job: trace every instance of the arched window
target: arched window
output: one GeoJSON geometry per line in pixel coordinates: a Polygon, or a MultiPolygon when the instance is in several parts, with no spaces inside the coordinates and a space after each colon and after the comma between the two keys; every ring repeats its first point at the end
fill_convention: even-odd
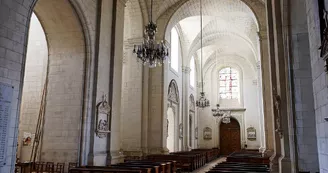
{"type": "Polygon", "coordinates": [[[228,67],[219,71],[219,92],[220,98],[225,99],[238,99],[239,97],[239,86],[238,71],[230,67],[228,67]]]}
{"type": "Polygon", "coordinates": [[[178,70],[179,64],[179,37],[176,29],[174,28],[172,28],[171,33],[171,68],[175,70],[177,73],[179,69],[178,70]]]}
{"type": "Polygon", "coordinates": [[[192,57],[190,61],[190,70],[191,68],[190,75],[190,85],[193,87],[195,87],[195,73],[196,75],[195,70],[195,64],[194,57],[192,57]]]}

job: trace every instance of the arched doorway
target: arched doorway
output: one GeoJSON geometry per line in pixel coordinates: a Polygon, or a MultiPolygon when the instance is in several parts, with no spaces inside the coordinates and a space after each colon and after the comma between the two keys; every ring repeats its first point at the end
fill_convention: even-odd
{"type": "Polygon", "coordinates": [[[233,152],[241,149],[241,143],[240,126],[237,120],[231,118],[231,122],[227,124],[221,122],[220,127],[220,151],[222,155],[228,155],[233,152]]]}

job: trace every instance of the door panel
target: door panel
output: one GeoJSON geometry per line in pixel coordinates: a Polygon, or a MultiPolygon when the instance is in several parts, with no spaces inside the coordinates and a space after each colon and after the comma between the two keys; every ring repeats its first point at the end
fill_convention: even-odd
{"type": "Polygon", "coordinates": [[[221,122],[220,129],[220,150],[222,155],[228,155],[235,151],[237,151],[241,149],[241,145],[240,128],[239,124],[235,119],[231,119],[231,123],[226,124],[222,123],[221,122]]]}

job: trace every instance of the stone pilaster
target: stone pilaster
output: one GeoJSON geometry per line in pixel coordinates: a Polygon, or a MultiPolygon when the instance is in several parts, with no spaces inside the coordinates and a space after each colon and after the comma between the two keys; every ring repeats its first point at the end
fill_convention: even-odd
{"type": "Polygon", "coordinates": [[[190,71],[191,71],[190,67],[184,66],[182,68],[182,88],[182,105],[183,111],[182,109],[183,121],[183,130],[184,134],[183,141],[184,150],[190,150],[191,146],[189,146],[189,142],[188,142],[191,137],[188,132],[189,132],[189,128],[192,128],[190,127],[189,126],[189,96],[188,94],[190,82],[190,71]]]}

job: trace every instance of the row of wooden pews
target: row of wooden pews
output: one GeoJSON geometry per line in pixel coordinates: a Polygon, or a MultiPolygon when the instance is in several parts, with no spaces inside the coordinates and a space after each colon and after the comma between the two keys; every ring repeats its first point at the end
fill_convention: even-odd
{"type": "Polygon", "coordinates": [[[208,162],[216,158],[219,154],[218,149],[199,149],[185,152],[176,152],[168,154],[158,154],[150,155],[140,160],[127,160],[123,163],[107,166],[84,166],[70,169],[68,173],[119,173],[123,172],[132,173],[173,173],[186,172],[190,172],[204,165],[208,162]]]}
{"type": "Polygon", "coordinates": [[[219,149],[199,149],[195,150],[182,152],[174,152],[169,154],[163,155],[164,154],[155,155],[151,155],[147,156],[148,159],[153,161],[160,160],[175,160],[176,162],[176,167],[185,172],[185,171],[190,172],[199,168],[203,166],[207,163],[213,160],[218,157],[219,153],[219,149]]]}
{"type": "Polygon", "coordinates": [[[269,173],[270,171],[268,165],[264,164],[249,163],[237,162],[224,162],[219,164],[218,164],[213,168],[209,171],[206,173],[269,173]]]}
{"type": "Polygon", "coordinates": [[[262,155],[262,154],[257,151],[247,150],[243,150],[241,151],[235,152],[231,154],[227,157],[226,162],[220,163],[218,164],[209,171],[206,173],[266,173],[270,172],[269,165],[269,156],[262,155]]]}
{"type": "Polygon", "coordinates": [[[123,163],[116,164],[108,166],[84,166],[76,168],[73,168],[68,171],[71,173],[118,173],[123,172],[134,173],[138,172],[139,173],[174,173],[178,172],[175,165],[175,161],[159,161],[157,162],[149,160],[136,160],[132,161],[127,161],[123,163]]]}

